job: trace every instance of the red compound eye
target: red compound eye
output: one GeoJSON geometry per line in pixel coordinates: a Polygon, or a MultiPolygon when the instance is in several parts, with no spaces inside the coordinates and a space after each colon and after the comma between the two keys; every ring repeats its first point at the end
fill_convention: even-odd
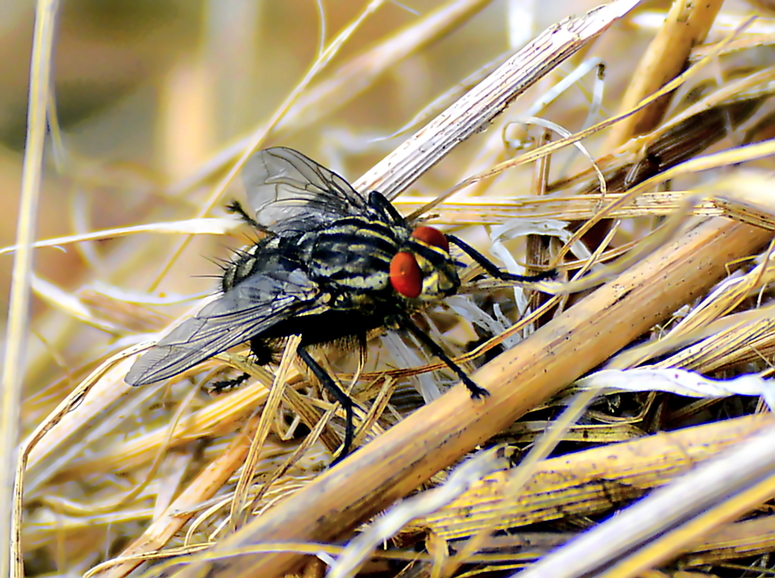
{"type": "Polygon", "coordinates": [[[412,234],[413,237],[422,241],[432,246],[440,248],[449,253],[449,243],[445,235],[437,229],[426,226],[422,226],[415,229],[412,234]]]}
{"type": "Polygon", "coordinates": [[[398,293],[408,298],[414,298],[420,295],[422,288],[422,272],[415,258],[411,253],[405,252],[398,252],[391,261],[389,274],[391,284],[398,293]]]}

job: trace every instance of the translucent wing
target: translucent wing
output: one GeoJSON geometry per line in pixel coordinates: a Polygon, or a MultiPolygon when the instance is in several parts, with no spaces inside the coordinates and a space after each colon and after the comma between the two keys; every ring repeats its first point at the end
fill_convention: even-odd
{"type": "Polygon", "coordinates": [[[247,161],[242,173],[249,203],[255,213],[255,219],[261,225],[276,233],[291,231],[307,231],[325,227],[333,221],[346,217],[365,214],[367,210],[366,200],[343,178],[294,150],[282,146],[258,151],[247,161]]]}
{"type": "Polygon", "coordinates": [[[208,304],[194,317],[185,321],[138,359],[127,374],[125,380],[129,385],[138,386],[166,379],[182,372],[211,357],[245,341],[300,311],[312,311],[315,298],[319,293],[318,287],[299,270],[289,272],[280,271],[272,275],[254,274],[216,300],[208,304]]]}

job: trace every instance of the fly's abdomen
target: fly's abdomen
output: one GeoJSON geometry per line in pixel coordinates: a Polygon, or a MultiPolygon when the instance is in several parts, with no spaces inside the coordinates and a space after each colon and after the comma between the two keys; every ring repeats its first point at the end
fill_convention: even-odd
{"type": "Polygon", "coordinates": [[[253,274],[258,263],[258,259],[256,256],[260,249],[259,245],[254,245],[246,250],[236,253],[234,259],[229,263],[223,267],[224,273],[222,280],[222,290],[224,293],[234,287],[241,281],[253,274]]]}
{"type": "Polygon", "coordinates": [[[263,240],[245,250],[237,251],[231,262],[224,266],[224,275],[222,279],[222,290],[225,292],[232,289],[246,279],[257,274],[270,274],[282,277],[295,270],[303,270],[298,257],[298,240],[289,241],[278,237],[263,240]]]}

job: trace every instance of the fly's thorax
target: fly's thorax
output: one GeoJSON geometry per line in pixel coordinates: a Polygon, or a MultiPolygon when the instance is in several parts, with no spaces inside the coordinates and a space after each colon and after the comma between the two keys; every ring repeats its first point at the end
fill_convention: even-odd
{"type": "Polygon", "coordinates": [[[429,227],[413,227],[404,221],[387,221],[377,218],[353,217],[339,220],[326,229],[306,233],[298,241],[298,250],[312,278],[332,296],[331,306],[336,309],[357,309],[366,310],[376,306],[381,301],[398,299],[406,309],[420,308],[457,292],[460,285],[456,264],[450,257],[447,240],[442,233],[429,227]],[[409,288],[401,284],[397,267],[406,262],[410,267],[409,288]]]}
{"type": "Polygon", "coordinates": [[[365,292],[369,293],[382,292],[389,288],[389,273],[390,263],[399,246],[391,227],[379,221],[356,217],[341,220],[324,230],[306,235],[304,253],[311,276],[319,282],[341,291],[365,292]]]}

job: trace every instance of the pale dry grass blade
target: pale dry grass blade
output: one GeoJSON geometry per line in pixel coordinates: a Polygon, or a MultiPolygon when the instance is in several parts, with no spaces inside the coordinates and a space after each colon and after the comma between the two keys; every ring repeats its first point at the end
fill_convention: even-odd
{"type": "MultiPolygon", "coordinates": [[[[679,1],[673,2],[663,25],[638,65],[633,75],[633,81],[620,102],[620,112],[624,112],[634,107],[647,96],[658,91],[668,81],[682,72],[692,48],[696,45],[702,43],[723,4],[723,0],[700,3],[679,1]]],[[[647,108],[628,118],[614,127],[608,136],[606,149],[613,150],[634,136],[651,131],[663,117],[670,102],[670,97],[666,95],[661,99],[653,103],[647,108]]]]}
{"type": "MultiPolygon", "coordinates": [[[[571,196],[555,195],[547,198],[525,197],[515,197],[511,199],[496,199],[476,198],[448,201],[433,210],[439,215],[433,222],[450,225],[497,225],[512,219],[555,219],[563,221],[586,221],[595,216],[600,209],[600,196],[596,194],[571,196]]],[[[614,205],[607,213],[607,218],[622,219],[649,216],[667,216],[681,209],[686,196],[692,195],[693,191],[658,191],[644,193],[623,203],[616,202],[623,198],[624,193],[608,194],[605,199],[614,205]]],[[[718,200],[702,199],[692,206],[691,213],[696,216],[713,216],[734,215],[734,209],[727,209],[728,201],[721,207],[718,200]]],[[[398,198],[394,204],[407,212],[418,211],[433,200],[428,198],[398,198]]]]}
{"type": "Polygon", "coordinates": [[[496,446],[473,456],[455,468],[443,485],[408,499],[394,506],[387,512],[378,518],[364,531],[351,541],[338,557],[328,574],[332,578],[346,578],[355,574],[364,563],[371,552],[378,547],[379,543],[388,540],[410,521],[428,512],[436,510],[453,500],[475,483],[496,470],[504,470],[508,463],[504,455],[504,448],[496,446]]]}
{"type": "Polygon", "coordinates": [[[581,18],[571,18],[543,32],[444,112],[440,114],[354,183],[357,190],[379,190],[389,198],[394,198],[448,153],[450,149],[479,131],[483,130],[517,97],[560,62],[574,54],[638,4],[637,0],[619,0],[596,8],[581,18]]]}
{"type": "Polygon", "coordinates": [[[301,341],[301,337],[297,335],[291,338],[285,348],[282,359],[268,398],[264,406],[259,424],[251,442],[251,447],[235,490],[229,513],[229,521],[230,531],[233,532],[244,523],[244,506],[247,500],[247,493],[252,481],[259,455],[269,433],[274,416],[278,410],[287,384],[288,373],[296,355],[296,351],[301,341]]]}
{"type": "MultiPolygon", "coordinates": [[[[176,235],[185,234],[198,235],[203,234],[222,235],[237,228],[238,222],[232,219],[216,218],[202,218],[173,222],[152,223],[144,225],[111,229],[100,231],[36,241],[31,247],[38,249],[48,247],[59,247],[70,244],[101,240],[105,240],[123,236],[144,233],[151,233],[176,235]]],[[[18,246],[0,247],[0,254],[11,253],[18,250],[18,246]]]]}
{"type": "Polygon", "coordinates": [[[602,525],[548,556],[521,575],[527,577],[577,578],[595,572],[604,578],[634,578],[650,568],[665,562],[706,535],[712,528],[735,519],[772,496],[775,489],[772,471],[775,460],[775,430],[771,423],[753,436],[738,442],[713,460],[709,461],[624,511],[614,520],[602,525]],[[610,560],[618,558],[617,562],[610,567],[610,560]],[[718,502],[731,495],[735,498],[718,502]]]}
{"type": "Polygon", "coordinates": [[[123,552],[122,556],[95,567],[87,573],[88,576],[101,575],[107,578],[118,578],[126,575],[146,559],[152,559],[159,549],[189,520],[193,513],[181,514],[196,507],[205,500],[213,496],[243,463],[251,445],[251,436],[257,425],[259,418],[255,418],[246,425],[245,431],[234,440],[227,450],[199,474],[196,479],[176,499],[167,509],[165,513],[153,522],[138,539],[123,552]]]}
{"type": "Polygon", "coordinates": [[[741,418],[682,430],[586,450],[567,456],[542,461],[529,477],[527,486],[518,493],[512,491],[514,478],[521,474],[519,469],[491,474],[450,504],[407,525],[402,531],[409,533],[426,529],[446,540],[468,537],[484,530],[514,529],[563,517],[570,512],[580,515],[592,516],[609,508],[612,502],[625,502],[638,498],[659,485],[679,478],[695,465],[712,459],[737,443],[773,426],[772,416],[762,415],[741,418]]]}
{"type": "Polygon", "coordinates": [[[32,244],[34,240],[41,183],[46,121],[52,81],[51,70],[56,18],[59,2],[55,0],[39,0],[36,4],[35,26],[30,64],[30,96],[28,106],[27,130],[16,245],[20,248],[14,260],[12,288],[9,301],[7,334],[0,392],[0,433],[4,442],[0,451],[0,564],[0,576],[22,577],[24,572],[21,545],[21,516],[23,485],[23,467],[18,466],[19,457],[17,444],[21,437],[20,419],[24,370],[26,366],[26,346],[29,335],[30,289],[32,278],[32,244]]]}

